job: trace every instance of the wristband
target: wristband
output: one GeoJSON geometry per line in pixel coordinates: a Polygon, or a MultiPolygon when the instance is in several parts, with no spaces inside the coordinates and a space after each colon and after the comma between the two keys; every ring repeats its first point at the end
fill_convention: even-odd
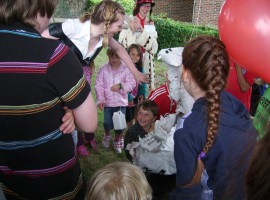
{"type": "Polygon", "coordinates": [[[122,89],[122,84],[120,82],[119,85],[120,89],[122,89]]]}

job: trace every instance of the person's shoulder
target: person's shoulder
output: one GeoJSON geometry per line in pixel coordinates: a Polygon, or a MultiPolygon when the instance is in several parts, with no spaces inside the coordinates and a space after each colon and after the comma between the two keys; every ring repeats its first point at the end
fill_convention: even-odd
{"type": "Polygon", "coordinates": [[[75,18],[73,19],[70,18],[63,22],[63,24],[77,25],[82,24],[78,18],[75,18]]]}
{"type": "Polygon", "coordinates": [[[132,73],[129,69],[127,65],[122,61],[121,62],[119,69],[120,71],[124,71],[128,74],[132,74],[132,73]]]}
{"type": "Polygon", "coordinates": [[[89,26],[87,25],[91,23],[90,22],[86,22],[84,23],[79,20],[81,19],[76,18],[74,19],[68,19],[64,22],[62,24],[62,28],[65,34],[67,35],[71,35],[77,33],[77,32],[82,30],[84,26],[89,26]]]}
{"type": "Polygon", "coordinates": [[[69,48],[67,46],[60,42],[61,41],[45,38],[41,38],[38,42],[39,47],[42,51],[43,53],[44,51],[43,55],[46,52],[51,55],[55,52],[58,51],[62,51],[64,48],[66,52],[67,50],[68,52],[69,48]]]}
{"type": "Polygon", "coordinates": [[[148,98],[149,100],[153,100],[159,97],[163,94],[167,92],[166,88],[166,84],[164,84],[160,86],[154,90],[151,91],[149,96],[148,98]]]}
{"type": "Polygon", "coordinates": [[[136,124],[135,124],[129,128],[128,129],[125,135],[125,138],[130,138],[131,137],[138,136],[138,131],[137,133],[138,128],[136,124]]]}
{"type": "Polygon", "coordinates": [[[101,66],[98,71],[101,72],[108,71],[110,67],[110,66],[109,62],[107,62],[102,65],[101,66]]]}

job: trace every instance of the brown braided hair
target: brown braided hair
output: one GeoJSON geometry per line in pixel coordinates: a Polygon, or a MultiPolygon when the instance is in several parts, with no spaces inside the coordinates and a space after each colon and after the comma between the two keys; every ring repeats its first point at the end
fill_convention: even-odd
{"type": "Polygon", "coordinates": [[[207,134],[206,143],[201,152],[199,152],[197,167],[195,174],[191,182],[183,187],[190,187],[195,185],[200,182],[202,171],[204,170],[204,166],[201,158],[205,156],[209,150],[213,145],[216,135],[218,131],[220,108],[220,95],[224,88],[226,87],[229,70],[229,62],[228,55],[226,51],[225,46],[219,39],[212,36],[206,36],[202,35],[195,38],[188,42],[184,48],[182,56],[183,67],[189,70],[192,76],[197,84],[202,90],[206,92],[207,110],[207,134]]]}
{"type": "Polygon", "coordinates": [[[123,7],[118,3],[111,0],[103,0],[95,6],[94,7],[92,12],[90,15],[90,12],[86,12],[85,14],[80,17],[80,21],[83,22],[84,22],[90,19],[92,24],[98,25],[102,23],[104,23],[104,37],[102,45],[105,47],[107,46],[109,42],[108,39],[108,34],[107,36],[108,30],[110,25],[118,20],[117,13],[124,15],[125,15],[125,11],[123,7]]]}

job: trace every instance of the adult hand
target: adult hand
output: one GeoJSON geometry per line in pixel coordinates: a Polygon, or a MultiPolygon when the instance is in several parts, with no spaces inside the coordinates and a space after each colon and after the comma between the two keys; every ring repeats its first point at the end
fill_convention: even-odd
{"type": "Polygon", "coordinates": [[[143,32],[143,28],[139,21],[135,19],[134,22],[134,31],[141,32],[143,32]]]}
{"type": "Polygon", "coordinates": [[[67,133],[71,133],[75,128],[74,116],[73,115],[72,111],[65,106],[63,109],[65,110],[65,114],[62,119],[62,123],[59,129],[65,134],[67,133]]]}
{"type": "Polygon", "coordinates": [[[149,84],[151,80],[150,75],[149,73],[142,73],[138,71],[138,73],[136,73],[134,77],[135,77],[135,78],[139,85],[140,84],[143,83],[141,82],[148,84],[149,84]]]}

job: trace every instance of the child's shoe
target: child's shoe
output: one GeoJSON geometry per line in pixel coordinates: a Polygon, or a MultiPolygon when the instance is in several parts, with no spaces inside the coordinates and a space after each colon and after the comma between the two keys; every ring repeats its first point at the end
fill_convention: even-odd
{"type": "Polygon", "coordinates": [[[108,149],[110,145],[111,135],[106,136],[108,135],[104,135],[102,142],[102,146],[106,149],[108,149]]]}
{"type": "Polygon", "coordinates": [[[120,138],[118,141],[114,140],[114,148],[116,152],[117,153],[121,153],[123,148],[124,148],[124,142],[123,138],[120,138]]]}
{"type": "Polygon", "coordinates": [[[92,149],[96,151],[97,149],[97,147],[94,139],[93,138],[90,142],[90,144],[92,148],[92,149]]]}
{"type": "Polygon", "coordinates": [[[84,145],[80,145],[82,146],[77,147],[77,151],[80,156],[89,156],[89,152],[85,146],[84,145]]]}

